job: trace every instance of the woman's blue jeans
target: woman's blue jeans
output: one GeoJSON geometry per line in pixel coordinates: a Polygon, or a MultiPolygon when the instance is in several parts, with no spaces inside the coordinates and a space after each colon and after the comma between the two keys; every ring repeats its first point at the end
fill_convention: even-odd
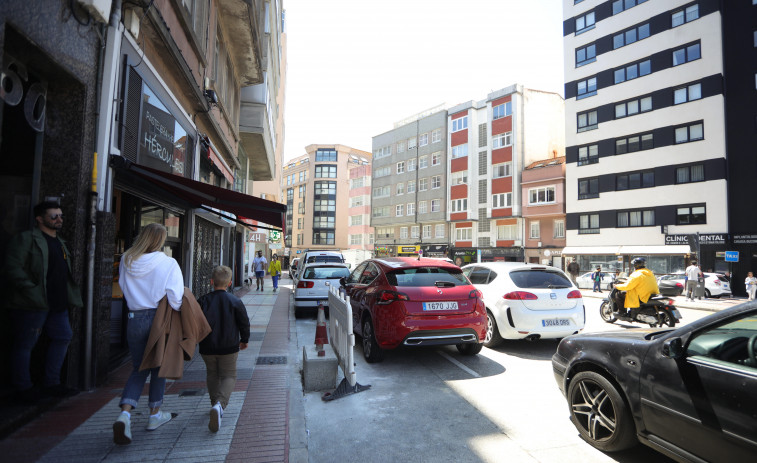
{"type": "Polygon", "coordinates": [[[166,379],[158,377],[159,368],[139,371],[154,317],[157,309],[130,311],[127,326],[127,340],[133,364],[133,369],[124,389],[119,405],[129,404],[135,409],[149,374],[150,377],[148,406],[152,409],[160,407],[163,401],[166,379]]]}

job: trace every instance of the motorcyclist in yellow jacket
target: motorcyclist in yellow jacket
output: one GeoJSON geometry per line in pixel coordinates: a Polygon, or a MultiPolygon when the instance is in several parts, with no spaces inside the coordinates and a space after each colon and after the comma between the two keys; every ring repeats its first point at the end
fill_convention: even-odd
{"type": "Polygon", "coordinates": [[[630,318],[635,321],[641,303],[646,303],[652,295],[658,294],[659,290],[656,279],[652,271],[646,268],[646,260],[642,257],[637,257],[630,262],[634,266],[635,270],[629,277],[626,283],[616,285],[617,290],[622,291],[617,297],[616,303],[621,303],[620,299],[624,296],[623,307],[630,310],[630,318]]]}

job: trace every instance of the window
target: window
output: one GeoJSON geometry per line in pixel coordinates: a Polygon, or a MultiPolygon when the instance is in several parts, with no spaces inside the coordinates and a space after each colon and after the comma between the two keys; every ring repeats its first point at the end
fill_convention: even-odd
{"type": "Polygon", "coordinates": [[[391,154],[391,146],[387,146],[379,149],[374,152],[374,159],[377,159],[392,155],[391,154]]]}
{"type": "Polygon", "coordinates": [[[655,187],[655,181],[653,170],[648,172],[640,172],[618,175],[616,177],[616,190],[620,191],[632,189],[646,188],[655,187]]]}
{"type": "Polygon", "coordinates": [[[348,236],[350,236],[350,245],[363,245],[362,241],[363,235],[361,234],[353,234],[348,236]]]}
{"type": "Polygon", "coordinates": [[[315,216],[313,220],[313,228],[327,228],[331,229],[335,228],[335,216],[315,216]]]}
{"type": "Polygon", "coordinates": [[[589,145],[589,146],[578,147],[578,166],[596,163],[598,162],[598,145],[589,145]]]}
{"type": "Polygon", "coordinates": [[[396,184],[396,195],[403,195],[404,193],[405,186],[404,182],[403,182],[396,184]]]}
{"type": "Polygon", "coordinates": [[[433,131],[432,132],[432,143],[440,142],[442,139],[442,133],[441,129],[437,129],[433,131]]]}
{"type": "Polygon", "coordinates": [[[705,205],[700,205],[696,206],[678,207],[676,224],[679,225],[702,224],[706,224],[706,210],[705,205]]]}
{"type": "Polygon", "coordinates": [[[438,176],[432,176],[431,179],[431,185],[432,189],[437,189],[441,187],[441,176],[437,175],[438,176]]]}
{"type": "Polygon", "coordinates": [[[305,204],[304,202],[300,202],[299,204],[298,202],[298,213],[300,214],[304,214],[305,212],[305,204]]]}
{"type": "Polygon", "coordinates": [[[375,198],[388,197],[391,195],[391,187],[387,185],[387,186],[378,187],[374,187],[373,190],[373,197],[375,198]]]}
{"type": "Polygon", "coordinates": [[[318,181],[314,183],[314,195],[324,195],[326,194],[331,195],[336,195],[336,182],[326,181],[318,181]]]}
{"type": "Polygon", "coordinates": [[[407,239],[408,237],[408,227],[400,227],[400,239],[407,239]]]}
{"type": "Polygon", "coordinates": [[[426,191],[428,188],[428,178],[423,178],[418,181],[418,190],[421,191],[426,191]]]}
{"type": "Polygon", "coordinates": [[[432,236],[432,226],[430,225],[423,225],[422,236],[424,238],[431,238],[432,236]]]}
{"type": "Polygon", "coordinates": [[[415,239],[419,238],[420,227],[418,226],[412,226],[411,229],[411,238],[415,239]]]}
{"type": "Polygon", "coordinates": [[[445,236],[445,225],[443,224],[439,224],[435,225],[435,237],[438,238],[444,238],[445,236]]]}
{"type": "Polygon", "coordinates": [[[584,199],[597,198],[599,197],[599,182],[597,177],[591,178],[579,179],[578,184],[578,200],[584,199]]]}
{"type": "Polygon", "coordinates": [[[358,196],[355,196],[350,198],[350,207],[360,207],[366,205],[367,205],[368,202],[366,196],[362,195],[358,196]]]}
{"type": "Polygon", "coordinates": [[[492,172],[493,178],[511,177],[512,173],[511,174],[512,162],[506,162],[504,163],[496,164],[492,166],[492,172]]]}
{"type": "Polygon", "coordinates": [[[493,120],[495,120],[508,116],[512,115],[512,102],[507,102],[493,107],[493,120]]]}
{"type": "Polygon", "coordinates": [[[467,129],[468,125],[468,116],[465,116],[455,119],[452,120],[452,132],[455,132],[467,129]]]}
{"type": "Polygon", "coordinates": [[[300,233],[301,234],[297,234],[297,245],[302,245],[304,242],[304,235],[300,233]]]}
{"type": "Polygon", "coordinates": [[[655,226],[655,219],[654,210],[621,211],[617,212],[617,227],[619,228],[634,227],[655,226]]]}
{"type": "Polygon", "coordinates": [[[579,234],[597,234],[600,232],[599,227],[599,214],[584,214],[579,216],[579,234]]]}
{"type": "Polygon", "coordinates": [[[517,225],[498,225],[497,228],[497,240],[517,240],[518,238],[517,229],[517,225]]]}
{"type": "Polygon", "coordinates": [[[633,7],[639,4],[646,2],[648,0],[617,0],[612,3],[613,15],[620,13],[633,7]]]}
{"type": "Polygon", "coordinates": [[[595,23],[595,15],[593,11],[586,14],[575,19],[575,34],[577,35],[581,33],[594,27],[595,23]]]}
{"type": "Polygon", "coordinates": [[[620,118],[637,114],[641,112],[652,111],[652,96],[632,100],[615,105],[615,117],[620,118]]]}
{"type": "Polygon", "coordinates": [[[304,218],[298,218],[298,222],[297,229],[303,229],[304,225],[304,218]]]}
{"type": "Polygon", "coordinates": [[[405,162],[403,161],[396,163],[396,172],[397,174],[401,174],[405,172],[405,162]]]}
{"type": "Polygon", "coordinates": [[[329,200],[315,199],[314,202],[314,211],[325,212],[332,211],[336,211],[336,201],[332,199],[333,200],[329,200]]]}
{"type": "Polygon", "coordinates": [[[440,201],[442,200],[436,199],[431,201],[431,212],[439,212],[440,210],[440,201]]]}
{"type": "Polygon", "coordinates": [[[471,241],[472,239],[472,228],[456,228],[455,231],[455,235],[456,241],[471,241]]]}
{"type": "Polygon", "coordinates": [[[700,44],[697,43],[692,45],[678,49],[673,51],[672,58],[673,56],[673,66],[677,66],[701,58],[700,44]]]}
{"type": "Polygon", "coordinates": [[[396,144],[396,152],[399,153],[403,153],[405,150],[405,142],[403,141],[401,141],[396,144]]]}
{"type": "Polygon", "coordinates": [[[404,215],[404,204],[399,204],[395,206],[395,216],[399,217],[404,215]]]}
{"type": "Polygon", "coordinates": [[[381,238],[394,238],[394,228],[390,227],[378,227],[380,228],[376,228],[376,237],[381,238]]]}
{"type": "Polygon", "coordinates": [[[546,204],[555,202],[555,189],[554,185],[549,187],[535,188],[529,189],[529,205],[546,204]]]}
{"type": "Polygon", "coordinates": [[[465,144],[464,144],[452,147],[452,158],[458,158],[468,156],[468,147],[467,143],[465,144]]]}
{"type": "Polygon", "coordinates": [[[441,157],[442,153],[440,152],[436,152],[431,154],[431,165],[434,166],[439,165],[441,161],[441,157]]]}
{"type": "MultiPolygon", "coordinates": [[[[452,200],[451,203],[451,212],[467,212],[467,198],[463,198],[463,199],[452,200]]],[[[432,204],[433,206],[433,202],[432,200],[432,204]]]]}
{"type": "Polygon", "coordinates": [[[576,63],[576,67],[582,66],[590,63],[596,61],[596,44],[591,44],[586,46],[576,49],[575,55],[576,63]]]}
{"type": "Polygon", "coordinates": [[[423,133],[425,134],[421,134],[419,138],[419,146],[424,146],[428,145],[428,133],[423,133]]]}
{"type": "Polygon", "coordinates": [[[703,125],[700,121],[700,123],[692,124],[683,127],[679,127],[675,129],[675,142],[676,144],[689,142],[694,141],[703,140],[703,125]]]}
{"type": "Polygon", "coordinates": [[[407,216],[415,215],[415,203],[408,203],[407,202],[406,207],[407,216]]]}
{"type": "Polygon", "coordinates": [[[300,172],[299,173],[299,182],[303,182],[303,181],[307,180],[307,171],[302,171],[300,172]]]}
{"type": "Polygon", "coordinates": [[[420,201],[418,204],[418,210],[419,214],[423,214],[427,213],[427,201],[420,201]]]}
{"type": "Polygon", "coordinates": [[[512,145],[512,132],[505,132],[507,133],[492,135],[493,144],[493,148],[491,149],[496,149],[506,147],[512,145]]]}
{"type": "Polygon", "coordinates": [[[351,189],[363,187],[365,183],[364,181],[365,177],[359,177],[350,180],[350,187],[351,189]]]}
{"type": "Polygon", "coordinates": [[[315,162],[337,162],[337,150],[331,150],[319,149],[316,151],[315,162]]]}
{"type": "Polygon", "coordinates": [[[696,165],[681,167],[676,169],[676,183],[679,184],[687,183],[700,182],[705,180],[704,167],[701,163],[696,165]]]}
{"type": "Polygon", "coordinates": [[[557,239],[560,239],[565,238],[565,221],[561,219],[559,220],[554,220],[553,231],[553,237],[557,239]]]}
{"type": "Polygon", "coordinates": [[[597,122],[597,110],[593,110],[588,112],[580,113],[577,116],[578,132],[582,132],[587,130],[596,129],[598,125],[597,122]]]}
{"type": "Polygon", "coordinates": [[[468,182],[468,172],[466,169],[465,171],[461,171],[452,173],[451,176],[451,185],[467,184],[468,182]]]}
{"type": "Polygon", "coordinates": [[[407,149],[410,150],[415,148],[416,146],[416,138],[414,137],[407,140],[407,149]]]}
{"type": "Polygon", "coordinates": [[[492,208],[501,208],[512,207],[512,193],[501,193],[499,194],[494,194],[492,197],[492,208]]]}
{"type": "Polygon", "coordinates": [[[674,90],[674,105],[685,103],[689,101],[697,100],[702,98],[701,83],[689,85],[688,86],[674,90]]]}
{"type": "Polygon", "coordinates": [[[324,232],[320,231],[318,232],[314,232],[313,237],[313,244],[332,245],[334,244],[335,236],[335,232],[324,232]]]}
{"type": "Polygon", "coordinates": [[[539,239],[540,237],[540,222],[538,221],[531,221],[530,224],[530,228],[529,226],[530,231],[529,238],[532,239],[539,239]]]}
{"type": "Polygon", "coordinates": [[[641,62],[632,64],[614,71],[614,83],[617,84],[643,76],[651,73],[651,60],[646,60],[641,62]]]}
{"type": "Polygon", "coordinates": [[[293,190],[294,189],[291,188],[287,189],[287,201],[293,201],[293,190]]]}
{"type": "Polygon", "coordinates": [[[419,169],[423,169],[428,167],[428,156],[426,155],[419,157],[419,169]]]}
{"type": "Polygon", "coordinates": [[[579,81],[577,84],[577,99],[579,99],[591,96],[596,95],[597,91],[597,77],[592,77],[584,80],[579,81]]]}
{"type": "Polygon", "coordinates": [[[647,23],[623,32],[614,36],[613,39],[613,48],[616,49],[643,39],[649,37],[650,33],[650,25],[647,23]]]}
{"type": "Polygon", "coordinates": [[[622,154],[641,150],[652,149],[653,147],[653,134],[647,134],[630,136],[626,138],[616,139],[616,147],[615,154],[622,154]]]}
{"type": "Polygon", "coordinates": [[[374,172],[374,178],[380,178],[382,177],[391,175],[391,168],[390,166],[387,166],[376,169],[374,172]]]}
{"type": "Polygon", "coordinates": [[[697,3],[688,7],[684,9],[673,12],[671,18],[672,27],[676,27],[689,22],[695,20],[699,18],[699,8],[697,3]]]}
{"type": "Polygon", "coordinates": [[[416,185],[414,180],[412,180],[407,182],[407,190],[406,190],[408,194],[413,193],[414,193],[416,189],[416,185]]]}
{"type": "Polygon", "coordinates": [[[414,158],[407,160],[407,170],[408,172],[415,171],[416,169],[416,159],[414,158]]]}
{"type": "Polygon", "coordinates": [[[330,166],[324,165],[322,166],[315,166],[315,178],[337,178],[337,166],[330,166]]]}

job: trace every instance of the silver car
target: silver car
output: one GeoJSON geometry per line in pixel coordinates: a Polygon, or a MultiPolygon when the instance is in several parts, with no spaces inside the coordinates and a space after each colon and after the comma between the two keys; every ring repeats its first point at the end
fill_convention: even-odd
{"type": "Polygon", "coordinates": [[[299,275],[294,291],[294,308],[296,317],[300,316],[304,311],[317,309],[322,304],[326,310],[328,306],[328,295],[329,287],[335,285],[338,289],[341,277],[347,277],[351,274],[347,264],[339,263],[316,262],[316,263],[307,264],[300,270],[299,275]]]}

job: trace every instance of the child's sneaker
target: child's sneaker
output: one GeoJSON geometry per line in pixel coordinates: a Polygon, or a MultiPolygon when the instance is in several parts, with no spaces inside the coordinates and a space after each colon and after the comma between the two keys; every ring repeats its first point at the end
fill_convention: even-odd
{"type": "Polygon", "coordinates": [[[210,410],[210,417],[208,427],[211,432],[218,432],[221,424],[223,414],[223,410],[220,403],[216,403],[210,410]]]}
{"type": "Polygon", "coordinates": [[[130,416],[126,413],[121,413],[113,425],[113,439],[115,444],[122,445],[126,445],[131,443],[132,437],[130,427],[130,416]]]}
{"type": "Polygon", "coordinates": [[[172,414],[168,413],[161,410],[156,415],[152,415],[149,417],[148,424],[145,430],[152,431],[156,429],[164,424],[168,422],[172,419],[172,414]]]}

